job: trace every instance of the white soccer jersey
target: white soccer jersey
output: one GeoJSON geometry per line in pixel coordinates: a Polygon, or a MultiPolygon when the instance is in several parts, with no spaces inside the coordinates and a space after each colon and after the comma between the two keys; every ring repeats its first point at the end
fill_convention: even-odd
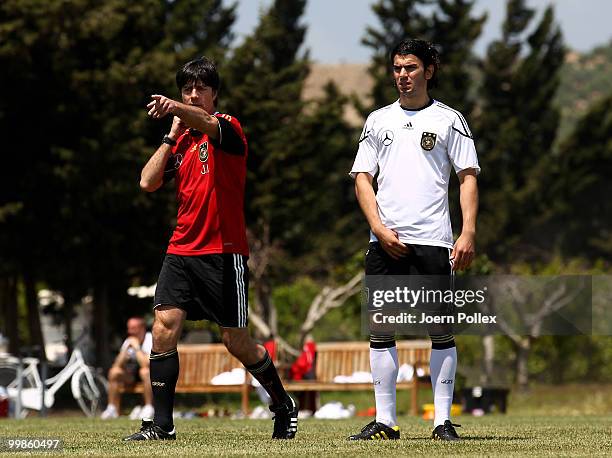
{"type": "MultiPolygon", "coordinates": [[[[472,136],[464,117],[457,111],[433,99],[426,107],[418,110],[406,110],[401,107],[399,101],[375,111],[368,116],[359,142],[359,148],[350,174],[354,179],[358,172],[365,172],[377,177],[378,191],[376,197],[379,215],[384,226],[397,232],[400,240],[405,243],[438,246],[453,248],[453,241],[448,202],[448,190],[451,166],[458,172],[472,167],[479,174],[480,169],[472,136]]],[[[372,233],[370,241],[377,241],[372,233]]]]}

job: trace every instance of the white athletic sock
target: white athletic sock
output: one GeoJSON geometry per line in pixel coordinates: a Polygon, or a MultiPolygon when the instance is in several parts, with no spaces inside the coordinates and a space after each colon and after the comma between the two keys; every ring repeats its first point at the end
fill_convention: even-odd
{"type": "Polygon", "coordinates": [[[376,421],[384,424],[389,427],[393,427],[397,424],[396,409],[396,382],[399,368],[398,363],[397,348],[394,346],[390,348],[370,348],[370,361],[374,387],[376,407],[376,421]]]}
{"type": "Polygon", "coordinates": [[[450,412],[452,404],[457,360],[456,346],[451,348],[438,350],[432,348],[430,360],[430,370],[432,387],[434,398],[434,406],[435,410],[434,427],[444,424],[445,420],[450,420],[450,412]]]}

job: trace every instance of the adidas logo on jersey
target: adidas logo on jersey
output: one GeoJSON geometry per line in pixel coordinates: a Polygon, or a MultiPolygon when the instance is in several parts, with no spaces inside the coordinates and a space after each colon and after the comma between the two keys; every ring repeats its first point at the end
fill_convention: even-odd
{"type": "Polygon", "coordinates": [[[411,122],[407,122],[402,128],[404,129],[408,129],[412,130],[413,128],[413,126],[411,122]]]}

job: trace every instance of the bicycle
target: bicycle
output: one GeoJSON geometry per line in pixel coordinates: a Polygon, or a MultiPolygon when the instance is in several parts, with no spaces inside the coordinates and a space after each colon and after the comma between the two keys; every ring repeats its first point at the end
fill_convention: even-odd
{"type": "MultiPolygon", "coordinates": [[[[45,380],[44,405],[47,409],[52,407],[55,401],[55,393],[70,379],[72,395],[86,416],[94,417],[101,408],[105,406],[108,389],[108,383],[105,377],[98,373],[94,368],[87,365],[80,350],[76,348],[72,353],[66,366],[56,375],[45,380]]],[[[43,407],[42,392],[43,383],[38,371],[39,359],[26,357],[22,359],[22,364],[25,366],[20,376],[18,375],[19,359],[13,356],[9,356],[0,359],[0,378],[6,381],[11,380],[6,387],[10,398],[14,400],[20,400],[21,411],[16,413],[16,418],[24,418],[28,413],[26,409],[36,410],[40,411],[43,407]],[[21,389],[18,387],[21,382],[21,389]]]]}

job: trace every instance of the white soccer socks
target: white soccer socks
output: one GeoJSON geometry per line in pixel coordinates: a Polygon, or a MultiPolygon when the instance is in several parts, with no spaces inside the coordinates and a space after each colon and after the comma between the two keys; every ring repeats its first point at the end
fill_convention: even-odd
{"type": "Polygon", "coordinates": [[[445,349],[432,349],[430,360],[430,368],[431,380],[434,398],[434,406],[435,410],[434,427],[444,424],[444,420],[450,420],[450,413],[452,404],[457,362],[457,354],[456,347],[445,349]]]}
{"type": "Polygon", "coordinates": [[[376,409],[376,421],[384,424],[389,427],[396,426],[397,422],[396,407],[396,382],[398,374],[398,359],[396,346],[388,348],[370,348],[370,362],[374,386],[376,409]]]}

